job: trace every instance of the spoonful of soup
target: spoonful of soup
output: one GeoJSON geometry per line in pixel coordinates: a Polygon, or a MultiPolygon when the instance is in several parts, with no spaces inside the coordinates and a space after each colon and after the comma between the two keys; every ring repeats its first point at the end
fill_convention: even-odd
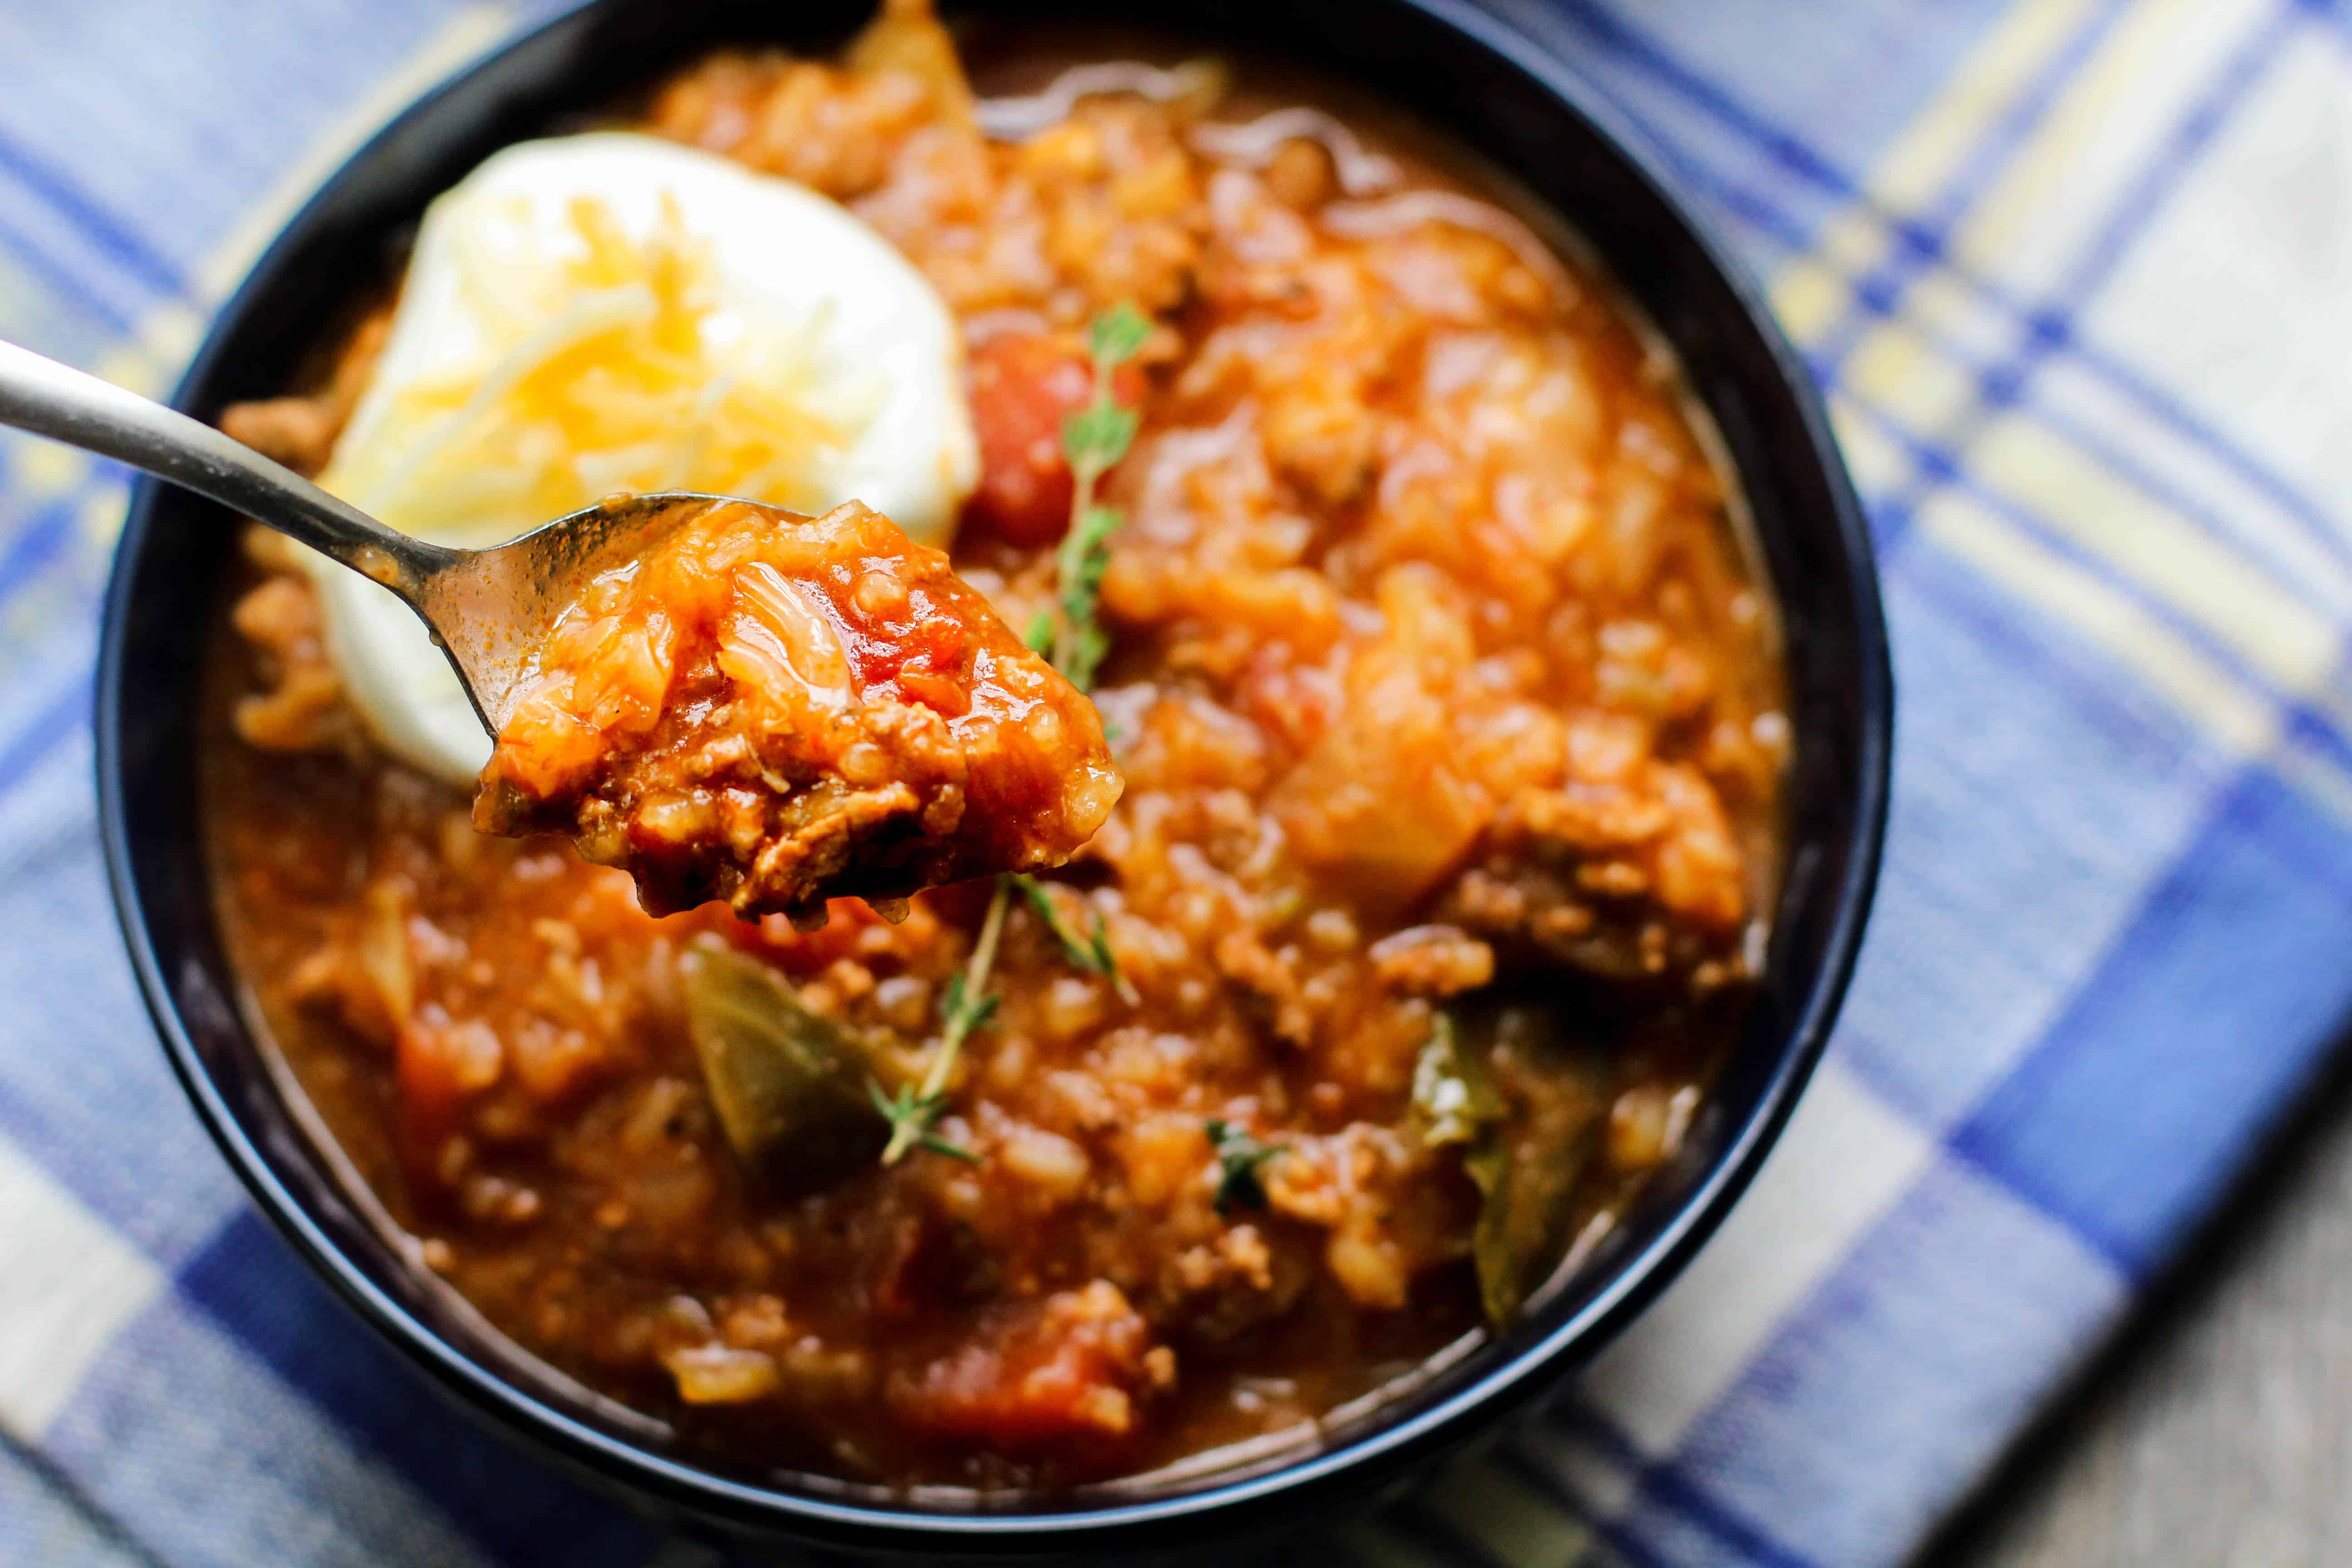
{"type": "Polygon", "coordinates": [[[215,429],[22,348],[0,342],[0,422],[110,457],[207,496],[383,584],[426,623],[497,745],[474,803],[477,826],[499,834],[564,833],[593,860],[628,870],[655,914],[723,900],[743,919],[775,912],[819,918],[826,897],[891,900],[940,882],[1059,865],[1099,827],[1121,791],[1093,704],[1005,627],[982,595],[953,576],[944,552],[912,542],[890,520],[854,501],[814,518],[741,500],[684,492],[615,497],[491,549],[453,549],[403,535],[215,429]]]}

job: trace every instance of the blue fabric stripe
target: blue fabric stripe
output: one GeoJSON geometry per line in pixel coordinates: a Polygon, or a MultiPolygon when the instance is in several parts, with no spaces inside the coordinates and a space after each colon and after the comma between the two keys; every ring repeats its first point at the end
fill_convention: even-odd
{"type": "MultiPolygon", "coordinates": [[[[2198,445],[2333,548],[2341,531],[2331,512],[2125,362],[2077,338],[2071,322],[2049,310],[2031,304],[1948,256],[1927,227],[1870,199],[1852,178],[1792,132],[1772,123],[1726,90],[1681,67],[1660,46],[1587,0],[1565,0],[1560,10],[1584,23],[1592,39],[1770,159],[1780,170],[1873,216],[1895,244],[1939,268],[1985,304],[2021,323],[2026,331],[2068,345],[2074,361],[2174,433],[2198,445]]],[[[1694,152],[1661,137],[1671,167],[1720,205],[1795,251],[1810,247],[1811,233],[1790,218],[1784,202],[1719,173],[1694,152]]],[[[1875,289],[1863,300],[1875,315],[1885,316],[1895,302],[1875,289]]],[[[1830,381],[1825,365],[1815,365],[1816,374],[1830,381]]]]}
{"type": "MultiPolygon", "coordinates": [[[[2052,410],[2035,407],[2034,417],[2155,501],[2217,536],[2232,540],[2273,566],[2272,582],[2327,614],[2336,609],[2314,585],[2283,568],[2230,519],[2188,496],[2082,423],[2052,410]]],[[[2196,421],[2195,416],[2143,381],[2126,395],[2147,407],[2165,425],[2208,449],[2238,477],[2259,489],[2326,552],[2352,565],[2352,542],[2325,512],[2196,421]]],[[[1839,390],[1847,402],[1868,416],[1903,448],[1924,483],[1900,487],[1890,500],[1873,499],[1872,521],[1882,540],[1889,542],[1903,534],[1928,490],[1960,479],[1965,466],[1951,446],[1915,433],[1844,387],[1839,390]]],[[[1744,222],[1752,225],[1791,251],[1801,248],[1807,238],[1783,210],[1745,188],[1724,181],[1683,149],[1668,142],[1662,150],[1675,174],[1744,222]]],[[[1966,356],[1955,344],[1936,342],[1948,363],[1969,374],[1981,400],[1994,399],[1993,370],[1966,356]]],[[[2056,317],[2035,317],[2032,329],[2041,337],[2061,332],[2076,363],[2085,363],[2088,351],[2056,317]]],[[[1825,385],[1837,386],[1837,377],[1822,357],[1807,353],[1808,369],[1825,385]]],[[[2104,563],[2084,563],[2113,580],[2104,563]]],[[[2002,395],[2014,402],[2014,389],[2002,395]]]]}
{"type": "Polygon", "coordinates": [[[68,175],[0,131],[0,165],[88,237],[106,255],[127,272],[159,293],[183,298],[189,292],[176,268],[144,242],[128,224],[104,209],[68,175]]]}
{"type": "Polygon", "coordinates": [[[2064,626],[2019,607],[1966,563],[1922,537],[1894,563],[1886,578],[1888,613],[1897,627],[1895,678],[1907,711],[1936,716],[1903,726],[1896,809],[1873,916],[1874,930],[1839,1023],[1838,1058],[1883,1101],[1938,1139],[1964,1119],[2007,1074],[2133,919],[2167,858],[2195,837],[2242,765],[2187,716],[2064,626]],[[2032,759],[2030,800],[2019,799],[2018,759],[2032,759]]]}
{"type": "Polygon", "coordinates": [[[1867,401],[1851,397],[1847,402],[1912,459],[1922,479],[1900,496],[1873,507],[1874,530],[1884,554],[1898,555],[1909,539],[1917,510],[1938,487],[1953,490],[2032,536],[2046,550],[2098,578],[2252,689],[2323,731],[2335,731],[2335,721],[2306,704],[2247,661],[2237,649],[2179,609],[2167,598],[2123,574],[2114,563],[2083,548],[2024,506],[2000,495],[1970,476],[1952,451],[1917,436],[1867,401]]]}
{"type": "Polygon", "coordinates": [[[217,1152],[203,1135],[131,987],[113,921],[95,834],[70,830],[76,806],[85,826],[90,812],[88,775],[79,769],[45,768],[19,782],[9,803],[20,806],[36,789],[71,798],[55,801],[51,823],[66,826],[47,842],[10,842],[9,871],[0,884],[0,994],[13,998],[6,1026],[0,1027],[0,1132],[131,1245],[165,1269],[209,1241],[243,1196],[217,1152]]]}
{"type": "Polygon", "coordinates": [[[0,604],[4,604],[55,560],[75,533],[84,493],[75,492],[53,500],[35,511],[6,541],[0,550],[0,604]]]}
{"type": "Polygon", "coordinates": [[[177,1289],[360,1440],[382,1454],[465,1531],[502,1560],[520,1565],[562,1562],[570,1568],[625,1568],[642,1560],[658,1541],[636,1518],[604,1503],[474,1425],[426,1385],[420,1375],[359,1325],[248,1209],[239,1213],[177,1273],[177,1289]]]}
{"type": "Polygon", "coordinates": [[[7,221],[5,209],[0,209],[0,242],[13,259],[37,276],[58,295],[94,317],[118,335],[128,333],[133,324],[127,313],[92,289],[79,273],[48,255],[46,248],[36,244],[19,226],[7,221]]]}
{"type": "Polygon", "coordinates": [[[2070,324],[2055,317],[2038,314],[2032,319],[2034,331],[2051,336],[2053,353],[2063,352],[2072,362],[2083,366],[2166,429],[2201,449],[2250,488],[2305,528],[2311,538],[2334,551],[2352,555],[2343,542],[2344,524],[2334,512],[2222,435],[2216,427],[2173,395],[2095,343],[2077,337],[2070,324]]]}
{"type": "MultiPolygon", "coordinates": [[[[2300,13],[2295,0],[2280,0],[2270,18],[2223,63],[2208,90],[2188,108],[2156,159],[2139,172],[2032,323],[2012,360],[1979,378],[1982,405],[1956,437],[1959,441],[2019,403],[2034,371],[2048,360],[2059,334],[2042,329],[2041,322],[2069,322],[2109,275],[2179,182],[2290,36],[2300,13]]],[[[2331,530],[2320,536],[2343,553],[2343,537],[2331,530]]]]}
{"type": "Polygon", "coordinates": [[[2049,1214],[2060,1217],[2131,1278],[2141,1278],[2166,1255],[2184,1225],[2229,1181],[2256,1135],[2316,1070],[2314,1056],[2343,1017],[2345,932],[2352,930],[2352,832],[2258,765],[2221,799],[2200,840],[2180,856],[2137,920],[2037,1048],[1954,1136],[1953,1148],[2049,1214]],[[2215,1048],[2221,1038],[2242,1042],[2238,1049],[2215,1048]]]}
{"type": "Polygon", "coordinates": [[[2126,1299],[2123,1280],[2073,1234],[1961,1161],[1941,1161],[1872,1228],[1756,1355],[1731,1391],[1699,1421],[1683,1448],[1682,1465],[1729,1505],[1769,1516],[1825,1564],[1897,1559],[1948,1498],[1953,1478],[1971,1473],[2034,1412],[2051,1366],[2066,1363],[2126,1299]]]}
{"type": "Polygon", "coordinates": [[[2043,119],[2062,89],[2110,31],[2131,0],[2105,0],[2061,49],[2055,52],[1987,136],[1979,142],[1921,220],[1924,231],[1933,237],[1933,247],[1902,246],[1859,280],[1839,321],[1825,335],[1815,354],[1833,378],[1841,373],[1872,320],[1897,311],[1910,286],[1933,270],[1932,258],[1947,253],[1950,230],[1998,172],[2043,119]]]}
{"type": "Polygon", "coordinates": [[[2304,17],[2304,0],[2278,0],[2269,18],[2223,62],[2208,89],[2185,110],[2155,158],[2134,177],[2051,301],[2060,319],[2072,319],[2114,270],[2135,239],[2142,233],[2266,69],[2273,65],[2304,17]]]}
{"type": "Polygon", "coordinates": [[[1586,1500],[1574,1495],[1553,1473],[1531,1460],[1507,1442],[1496,1449],[1495,1461],[1525,1487],[1538,1493],[1602,1541],[1612,1553],[1639,1568],[1664,1563],[1644,1542],[1621,1527],[1616,1521],[1597,1517],[1586,1500]]]}
{"type": "MultiPolygon", "coordinates": [[[[1593,0],[1553,0],[1557,10],[1580,26],[1592,39],[1733,132],[1780,169],[1843,199],[1866,202],[1855,183],[1843,175],[1804,140],[1746,107],[1728,91],[1683,65],[1652,36],[1593,0]]],[[[1909,217],[1867,204],[1898,238],[1932,255],[1940,253],[1937,237],[1909,217]]]]}
{"type": "Polygon", "coordinates": [[[0,793],[7,790],[52,749],[82,726],[89,717],[94,698],[88,675],[69,684],[5,743],[0,743],[0,793]]]}
{"type": "Polygon", "coordinates": [[[47,1457],[0,1430],[0,1561],[37,1568],[156,1568],[161,1561],[79,1489],[47,1457]]]}
{"type": "Polygon", "coordinates": [[[1817,1568],[1811,1562],[1776,1541],[1750,1521],[1728,1510],[1686,1479],[1675,1474],[1672,1462],[1651,1458],[1622,1435],[1606,1416],[1580,1400],[1566,1400],[1549,1414],[1559,1430],[1595,1447],[1635,1479],[1635,1495],[1652,1508],[1664,1510],[1761,1568],[1817,1568]]]}

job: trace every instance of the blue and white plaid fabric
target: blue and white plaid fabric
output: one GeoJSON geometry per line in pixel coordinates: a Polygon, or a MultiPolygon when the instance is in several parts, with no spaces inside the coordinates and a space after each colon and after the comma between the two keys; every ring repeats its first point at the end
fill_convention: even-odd
{"type": "MultiPolygon", "coordinates": [[[[1903,696],[1891,852],[1866,952],[1834,1049],[1755,1190],[1685,1278],[1524,1440],[1344,1535],[1331,1554],[1370,1564],[1885,1565],[1901,1561],[2169,1257],[2318,1066],[2352,999],[2352,700],[2341,668],[2352,612],[2352,444],[2344,434],[2352,326],[2352,36],[2344,6],[2310,0],[1495,0],[1591,75],[1655,137],[1683,184],[1728,226],[1826,385],[1878,531],[1903,696]]],[[[257,1218],[184,1108],[134,997],[104,895],[93,826],[88,710],[95,601],[123,501],[123,477],[58,449],[0,442],[0,1561],[31,1563],[679,1563],[700,1559],[478,1434],[331,1302],[257,1218]]],[[[421,87],[530,17],[437,0],[282,0],[266,7],[161,0],[12,1],[0,13],[0,335],[160,391],[257,247],[342,150],[421,87]]]]}

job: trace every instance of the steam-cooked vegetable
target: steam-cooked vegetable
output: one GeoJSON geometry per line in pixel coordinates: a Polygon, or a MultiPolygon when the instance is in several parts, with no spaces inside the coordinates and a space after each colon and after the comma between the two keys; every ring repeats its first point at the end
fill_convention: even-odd
{"type": "Polygon", "coordinates": [[[1506,1110],[1480,1059],[1462,1047],[1460,1031],[1452,1015],[1442,1011],[1433,1016],[1432,1034],[1416,1060],[1412,1087],[1413,1121],[1423,1144],[1475,1143],[1488,1137],[1506,1110]]]}
{"type": "Polygon", "coordinates": [[[698,943],[682,959],[681,978],[688,1030],[702,1068],[706,1086],[729,1143],[747,1165],[780,1192],[805,1192],[825,1184],[874,1158],[888,1131],[866,1100],[864,1053],[837,1026],[804,1007],[791,985],[770,966],[709,937],[698,943]]]}
{"type": "Polygon", "coordinates": [[[1500,1009],[1486,1026],[1468,1029],[1446,1014],[1416,1068],[1416,1112],[1438,1117],[1423,1134],[1426,1142],[1465,1142],[1465,1169],[1484,1194],[1471,1247],[1487,1322],[1499,1330],[1512,1320],[1567,1246],[1606,1101],[1601,1065],[1591,1054],[1560,1039],[1558,1018],[1541,1010],[1516,1006],[1500,1009]],[[1482,1048],[1465,1035],[1492,1041],[1482,1048]]]}

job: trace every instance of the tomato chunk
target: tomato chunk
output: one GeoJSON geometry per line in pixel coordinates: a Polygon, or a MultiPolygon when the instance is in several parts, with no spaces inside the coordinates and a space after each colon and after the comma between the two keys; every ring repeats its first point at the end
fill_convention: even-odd
{"type": "Polygon", "coordinates": [[[971,355],[971,403],[982,462],[979,486],[967,504],[966,518],[1009,542],[1028,548],[1049,544],[1066,532],[1072,499],[1072,473],[1062,447],[1061,426],[1066,415],[1086,403],[1093,392],[1091,372],[1085,360],[1044,335],[1009,334],[987,340],[971,355]]]}
{"type": "Polygon", "coordinates": [[[1107,1444],[1128,1436],[1136,1426],[1138,1402],[1173,1380],[1173,1360],[1168,1352],[1152,1350],[1150,1328],[1114,1285],[1099,1279],[1079,1290],[1065,1291],[1000,1316],[980,1337],[894,1388],[894,1405],[908,1422],[940,1435],[1015,1451],[1075,1441],[1107,1444]]]}

